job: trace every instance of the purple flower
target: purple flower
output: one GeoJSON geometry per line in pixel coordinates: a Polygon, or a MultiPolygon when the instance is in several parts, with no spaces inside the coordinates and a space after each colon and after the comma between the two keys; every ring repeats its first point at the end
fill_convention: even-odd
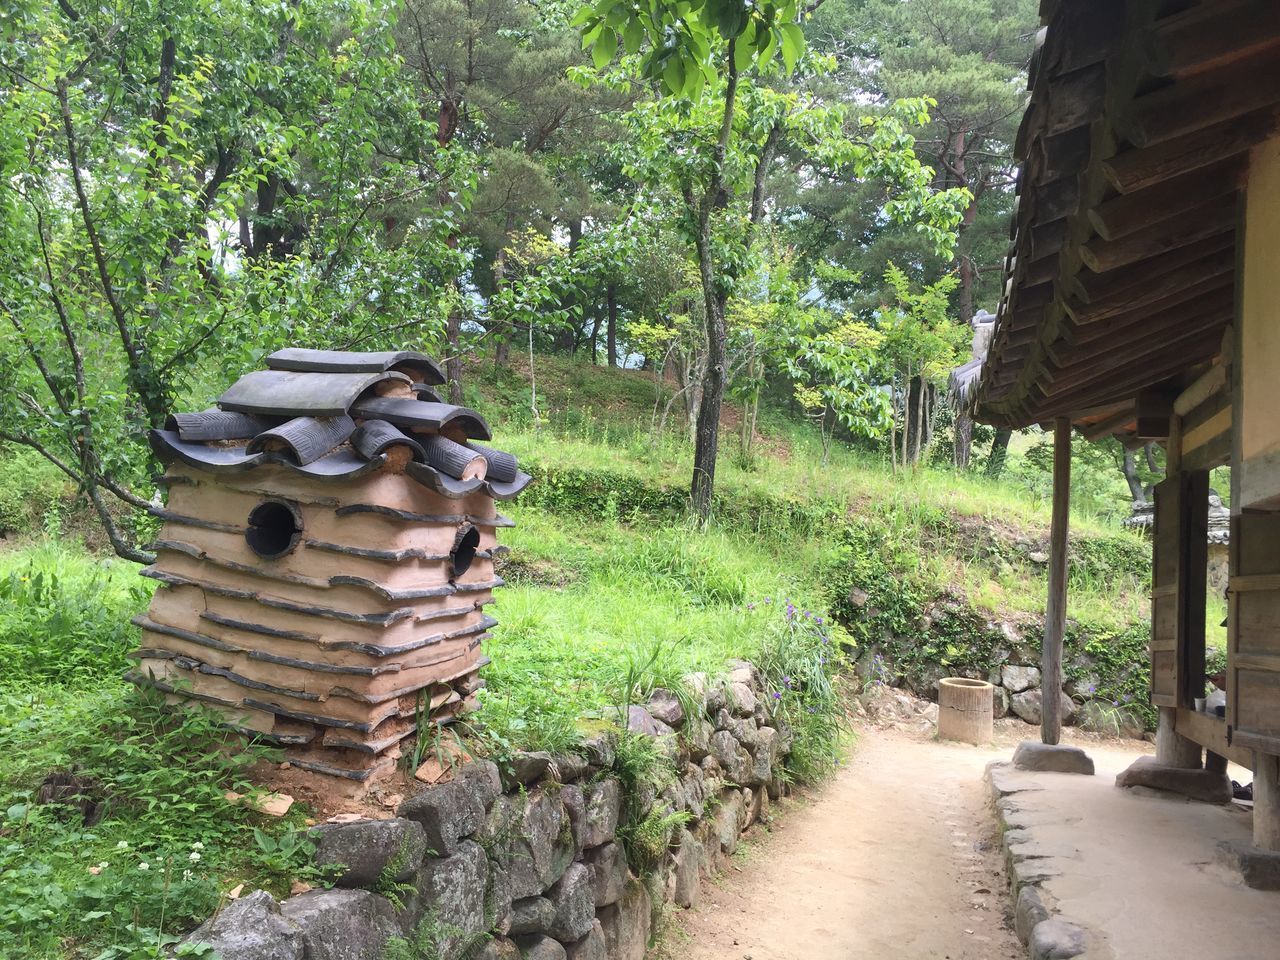
{"type": "Polygon", "coordinates": [[[820,625],[824,622],[822,617],[817,617],[815,622],[820,625]]]}
{"type": "Polygon", "coordinates": [[[773,699],[778,700],[782,699],[782,693],[775,691],[773,694],[773,699]]]}
{"type": "Polygon", "coordinates": [[[790,688],[792,684],[792,679],[788,676],[783,676],[782,680],[785,687],[790,688]]]}
{"type": "Polygon", "coordinates": [[[756,604],[754,602],[747,604],[747,610],[751,611],[755,609],[756,604]]]}
{"type": "Polygon", "coordinates": [[[766,597],[763,601],[763,603],[767,605],[771,605],[773,601],[771,597],[766,597]]]}

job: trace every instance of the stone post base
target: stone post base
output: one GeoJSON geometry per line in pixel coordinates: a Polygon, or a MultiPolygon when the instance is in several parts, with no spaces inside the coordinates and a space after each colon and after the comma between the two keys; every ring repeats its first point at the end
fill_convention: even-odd
{"type": "Polygon", "coordinates": [[[1218,861],[1241,874],[1242,878],[1247,886],[1262,890],[1280,890],[1280,853],[1261,850],[1249,843],[1241,841],[1224,841],[1218,844],[1217,853],[1218,861]]]}
{"type": "Polygon", "coordinates": [[[1084,751],[1077,747],[1061,745],[1051,745],[1030,741],[1024,741],[1016,748],[1013,759],[1013,766],[1019,769],[1031,771],[1043,771],[1093,775],[1095,770],[1093,761],[1084,751]]]}
{"type": "Polygon", "coordinates": [[[1116,785],[1123,788],[1142,787],[1168,792],[1202,802],[1225,804],[1232,800],[1232,789],[1230,779],[1226,774],[1203,769],[1190,769],[1163,765],[1152,756],[1142,756],[1116,777],[1116,785]]]}

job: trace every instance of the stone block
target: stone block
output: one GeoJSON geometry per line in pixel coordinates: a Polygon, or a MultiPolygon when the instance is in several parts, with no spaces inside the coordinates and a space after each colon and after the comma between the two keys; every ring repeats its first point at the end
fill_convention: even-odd
{"type": "Polygon", "coordinates": [[[685,711],[678,697],[670,690],[663,688],[659,688],[654,690],[649,699],[647,706],[648,711],[652,717],[672,728],[678,728],[683,724],[685,717],[685,711]]]}
{"type": "Polygon", "coordinates": [[[542,896],[534,896],[512,901],[508,933],[515,936],[547,932],[555,917],[555,907],[550,900],[542,896]]]}
{"type": "Polygon", "coordinates": [[[1223,804],[1231,802],[1233,793],[1229,777],[1224,773],[1216,773],[1202,769],[1198,770],[1165,766],[1159,763],[1151,756],[1142,756],[1116,777],[1116,785],[1123,788],[1142,787],[1179,795],[1196,801],[1223,804]]]}
{"type": "Polygon", "coordinates": [[[303,960],[304,948],[302,933],[298,926],[281,915],[280,906],[268,892],[257,890],[242,898],[231,902],[184,939],[186,943],[205,944],[212,948],[221,960],[303,960]]]}
{"type": "Polygon", "coordinates": [[[576,941],[564,945],[567,960],[609,960],[606,940],[602,925],[598,919],[593,919],[591,931],[584,937],[576,941]]]}
{"type": "Polygon", "coordinates": [[[628,866],[622,846],[614,841],[586,851],[585,863],[590,874],[592,897],[597,908],[615,903],[624,891],[628,875],[628,866]]]}
{"type": "Polygon", "coordinates": [[[1095,769],[1092,759],[1080,748],[1061,744],[1053,745],[1024,740],[1016,749],[1013,758],[1013,764],[1017,769],[1029,771],[1042,771],[1089,775],[1094,775],[1095,769]]]}
{"type": "Polygon", "coordinates": [[[510,759],[506,768],[501,771],[503,785],[509,788],[521,786],[529,786],[546,779],[555,779],[558,774],[551,754],[544,751],[517,752],[510,759]]]}
{"type": "Polygon", "coordinates": [[[585,803],[585,824],[583,834],[583,845],[588,848],[598,846],[608,842],[615,838],[621,810],[621,787],[616,779],[608,778],[591,785],[584,789],[585,803]]]}
{"type": "Polygon", "coordinates": [[[484,851],[477,843],[467,840],[460,843],[456,853],[450,857],[427,859],[419,872],[416,883],[418,895],[409,906],[418,919],[428,918],[439,927],[441,934],[438,945],[442,957],[452,956],[486,931],[485,900],[488,864],[484,851]]]}
{"type": "Polygon", "coordinates": [[[575,857],[583,850],[586,830],[586,803],[584,790],[578,783],[564,785],[560,791],[559,797],[565,809],[574,843],[575,851],[575,857]]]}
{"type": "Polygon", "coordinates": [[[1051,918],[1043,902],[1039,888],[1027,884],[1019,890],[1014,913],[1014,927],[1016,935],[1024,945],[1028,945],[1035,926],[1051,918]]]}
{"type": "Polygon", "coordinates": [[[752,717],[757,706],[758,701],[755,693],[747,683],[739,681],[730,683],[726,704],[734,714],[740,717],[752,717]]]}
{"type": "Polygon", "coordinates": [[[605,938],[609,960],[644,960],[649,938],[651,922],[651,898],[645,886],[640,880],[633,878],[627,883],[627,889],[617,903],[604,908],[599,912],[598,916],[605,938]]]}
{"type": "Polygon", "coordinates": [[[737,848],[744,812],[741,791],[730,789],[721,792],[721,801],[716,813],[714,824],[715,833],[720,849],[727,855],[732,855],[737,848]]]}
{"type": "Polygon", "coordinates": [[[585,738],[581,741],[581,748],[589,763],[593,766],[604,768],[611,768],[615,762],[617,739],[616,734],[611,731],[604,731],[585,738]]]}
{"type": "Polygon", "coordinates": [[[1041,672],[1036,666],[1006,665],[1001,667],[1000,685],[1011,693],[1018,693],[1040,686],[1041,672]]]}
{"type": "Polygon", "coordinates": [[[697,906],[700,899],[701,885],[701,878],[704,868],[704,849],[702,844],[688,829],[681,829],[673,859],[671,875],[673,883],[672,892],[672,899],[679,907],[692,908],[697,906]]]}
{"type": "Polygon", "coordinates": [[[1067,960],[1085,953],[1087,946],[1084,931],[1077,926],[1061,919],[1051,918],[1041,922],[1033,928],[1028,945],[1031,960],[1067,960]]]}
{"type": "Polygon", "coordinates": [[[724,776],[733,783],[742,784],[747,782],[750,776],[753,760],[748,752],[731,733],[725,730],[719,730],[711,736],[711,754],[724,772],[724,776]]]}
{"type": "Polygon", "coordinates": [[[484,797],[487,791],[483,785],[476,787],[481,778],[474,780],[458,779],[431,787],[411,797],[402,803],[397,811],[399,817],[420,823],[424,831],[427,850],[434,856],[447,857],[455,852],[461,839],[477,832],[483,824],[486,816],[484,797]]]}
{"type": "MultiPolygon", "coordinates": [[[[575,856],[575,844],[567,813],[560,799],[542,790],[535,790],[527,795],[513,825],[509,845],[508,873],[513,900],[541,894],[560,878],[575,856]]],[[[588,816],[586,832],[590,831],[590,803],[588,798],[588,816]]]]}
{"type": "Polygon", "coordinates": [[[466,960],[519,960],[521,955],[518,946],[511,940],[504,936],[497,936],[485,943],[471,956],[466,960]]]}
{"type": "Polygon", "coordinates": [[[553,922],[545,929],[549,934],[562,942],[575,941],[589,934],[595,915],[596,906],[593,897],[590,870],[580,862],[569,865],[562,877],[548,892],[547,897],[554,909],[553,922]]]}
{"type": "Polygon", "coordinates": [[[586,758],[576,753],[569,753],[555,754],[553,762],[558,773],[558,781],[566,784],[575,783],[587,776],[590,766],[586,758]]]}
{"type": "Polygon", "coordinates": [[[515,942],[519,949],[520,956],[526,960],[566,960],[566,950],[557,940],[541,935],[533,935],[528,937],[517,938],[515,942]]]}
{"type": "Polygon", "coordinates": [[[502,791],[501,775],[497,764],[489,760],[480,759],[468,762],[459,769],[455,777],[457,781],[466,785],[479,801],[487,813],[493,802],[502,791]]]}
{"type": "Polygon", "coordinates": [[[633,704],[628,708],[627,721],[627,729],[631,732],[653,737],[670,736],[674,731],[670,726],[652,716],[645,707],[633,704]]]}
{"type": "MultiPolygon", "coordinates": [[[[1010,705],[1011,711],[1028,724],[1039,725],[1042,719],[1042,691],[1038,689],[1031,689],[1015,694],[1011,697],[1010,705]]],[[[1068,722],[1076,715],[1077,707],[1074,701],[1064,693],[1060,693],[1060,715],[1063,722],[1068,722]]]]}
{"type": "Polygon", "coordinates": [[[281,905],[281,915],[295,925],[301,934],[306,960],[381,960],[388,940],[400,934],[391,903],[386,899],[364,890],[331,889],[311,891],[289,899],[281,905]]]}
{"type": "Polygon", "coordinates": [[[1219,862],[1240,873],[1245,884],[1252,888],[1262,890],[1280,890],[1280,853],[1264,851],[1245,841],[1223,841],[1218,844],[1217,855],[1219,862]]]}
{"type": "Polygon", "coordinates": [[[316,848],[315,861],[319,867],[333,866],[343,870],[334,882],[340,887],[374,887],[387,872],[387,880],[405,882],[420,868],[428,844],[422,824],[411,820],[399,819],[371,820],[337,824],[322,824],[309,831],[316,848]]]}

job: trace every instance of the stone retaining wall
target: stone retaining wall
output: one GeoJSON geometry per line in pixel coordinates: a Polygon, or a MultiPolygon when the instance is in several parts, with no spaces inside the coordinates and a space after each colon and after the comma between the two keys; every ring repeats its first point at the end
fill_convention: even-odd
{"type": "Polygon", "coordinates": [[[394,819],[322,824],[313,830],[318,862],[337,874],[333,889],[309,891],[280,903],[261,890],[232,902],[187,939],[211,944],[223,960],[370,960],[535,958],[539,960],[642,960],[666,904],[689,907],[699,902],[701,883],[719,869],[751,825],[769,818],[769,804],[785,791],[780,767],[791,746],[791,733],[780,719],[773,719],[754,667],[738,662],[727,677],[710,682],[702,674],[685,678],[690,695],[683,702],[668,691],[657,691],[647,706],[631,706],[626,724],[633,733],[654,737],[673,762],[677,775],[661,788],[643,782],[628,791],[616,774],[617,735],[607,731],[584,740],[580,752],[564,756],[518,753],[503,766],[481,759],[460,767],[452,780],[426,789],[403,802],[394,819]],[[662,837],[681,811],[686,818],[664,846],[662,837]],[[654,830],[633,832],[624,845],[623,833],[645,819],[654,830]],[[649,866],[628,862],[627,849],[649,866]]]}

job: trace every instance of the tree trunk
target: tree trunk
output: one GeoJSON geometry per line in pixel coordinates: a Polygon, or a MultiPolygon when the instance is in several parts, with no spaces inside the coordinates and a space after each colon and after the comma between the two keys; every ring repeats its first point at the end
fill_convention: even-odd
{"type": "Polygon", "coordinates": [[[954,426],[954,434],[953,463],[959,469],[966,470],[970,467],[972,442],[973,422],[965,410],[959,410],[956,414],[954,426]]]}
{"type": "Polygon", "coordinates": [[[596,310],[588,340],[590,351],[590,361],[592,365],[598,364],[598,340],[599,332],[602,320],[602,314],[596,310]]]}
{"type": "Polygon", "coordinates": [[[607,309],[606,348],[607,365],[612,368],[617,366],[617,342],[616,338],[617,306],[616,286],[611,281],[606,288],[607,309]]]}
{"type": "Polygon", "coordinates": [[[1012,431],[1007,428],[996,428],[991,450],[986,462],[985,471],[986,477],[997,478],[1002,474],[1007,458],[1007,450],[1012,431]]]}
{"type": "Polygon", "coordinates": [[[701,398],[695,429],[695,447],[691,494],[691,503],[696,516],[704,523],[710,515],[718,450],[719,425],[725,382],[726,331],[724,318],[725,300],[716,289],[710,223],[708,219],[700,230],[696,243],[705,302],[707,343],[702,381],[701,398]]]}
{"type": "Polygon", "coordinates": [[[1123,449],[1122,471],[1130,492],[1131,498],[1135,504],[1145,505],[1147,501],[1144,490],[1137,473],[1134,452],[1127,447],[1123,449]]]}

